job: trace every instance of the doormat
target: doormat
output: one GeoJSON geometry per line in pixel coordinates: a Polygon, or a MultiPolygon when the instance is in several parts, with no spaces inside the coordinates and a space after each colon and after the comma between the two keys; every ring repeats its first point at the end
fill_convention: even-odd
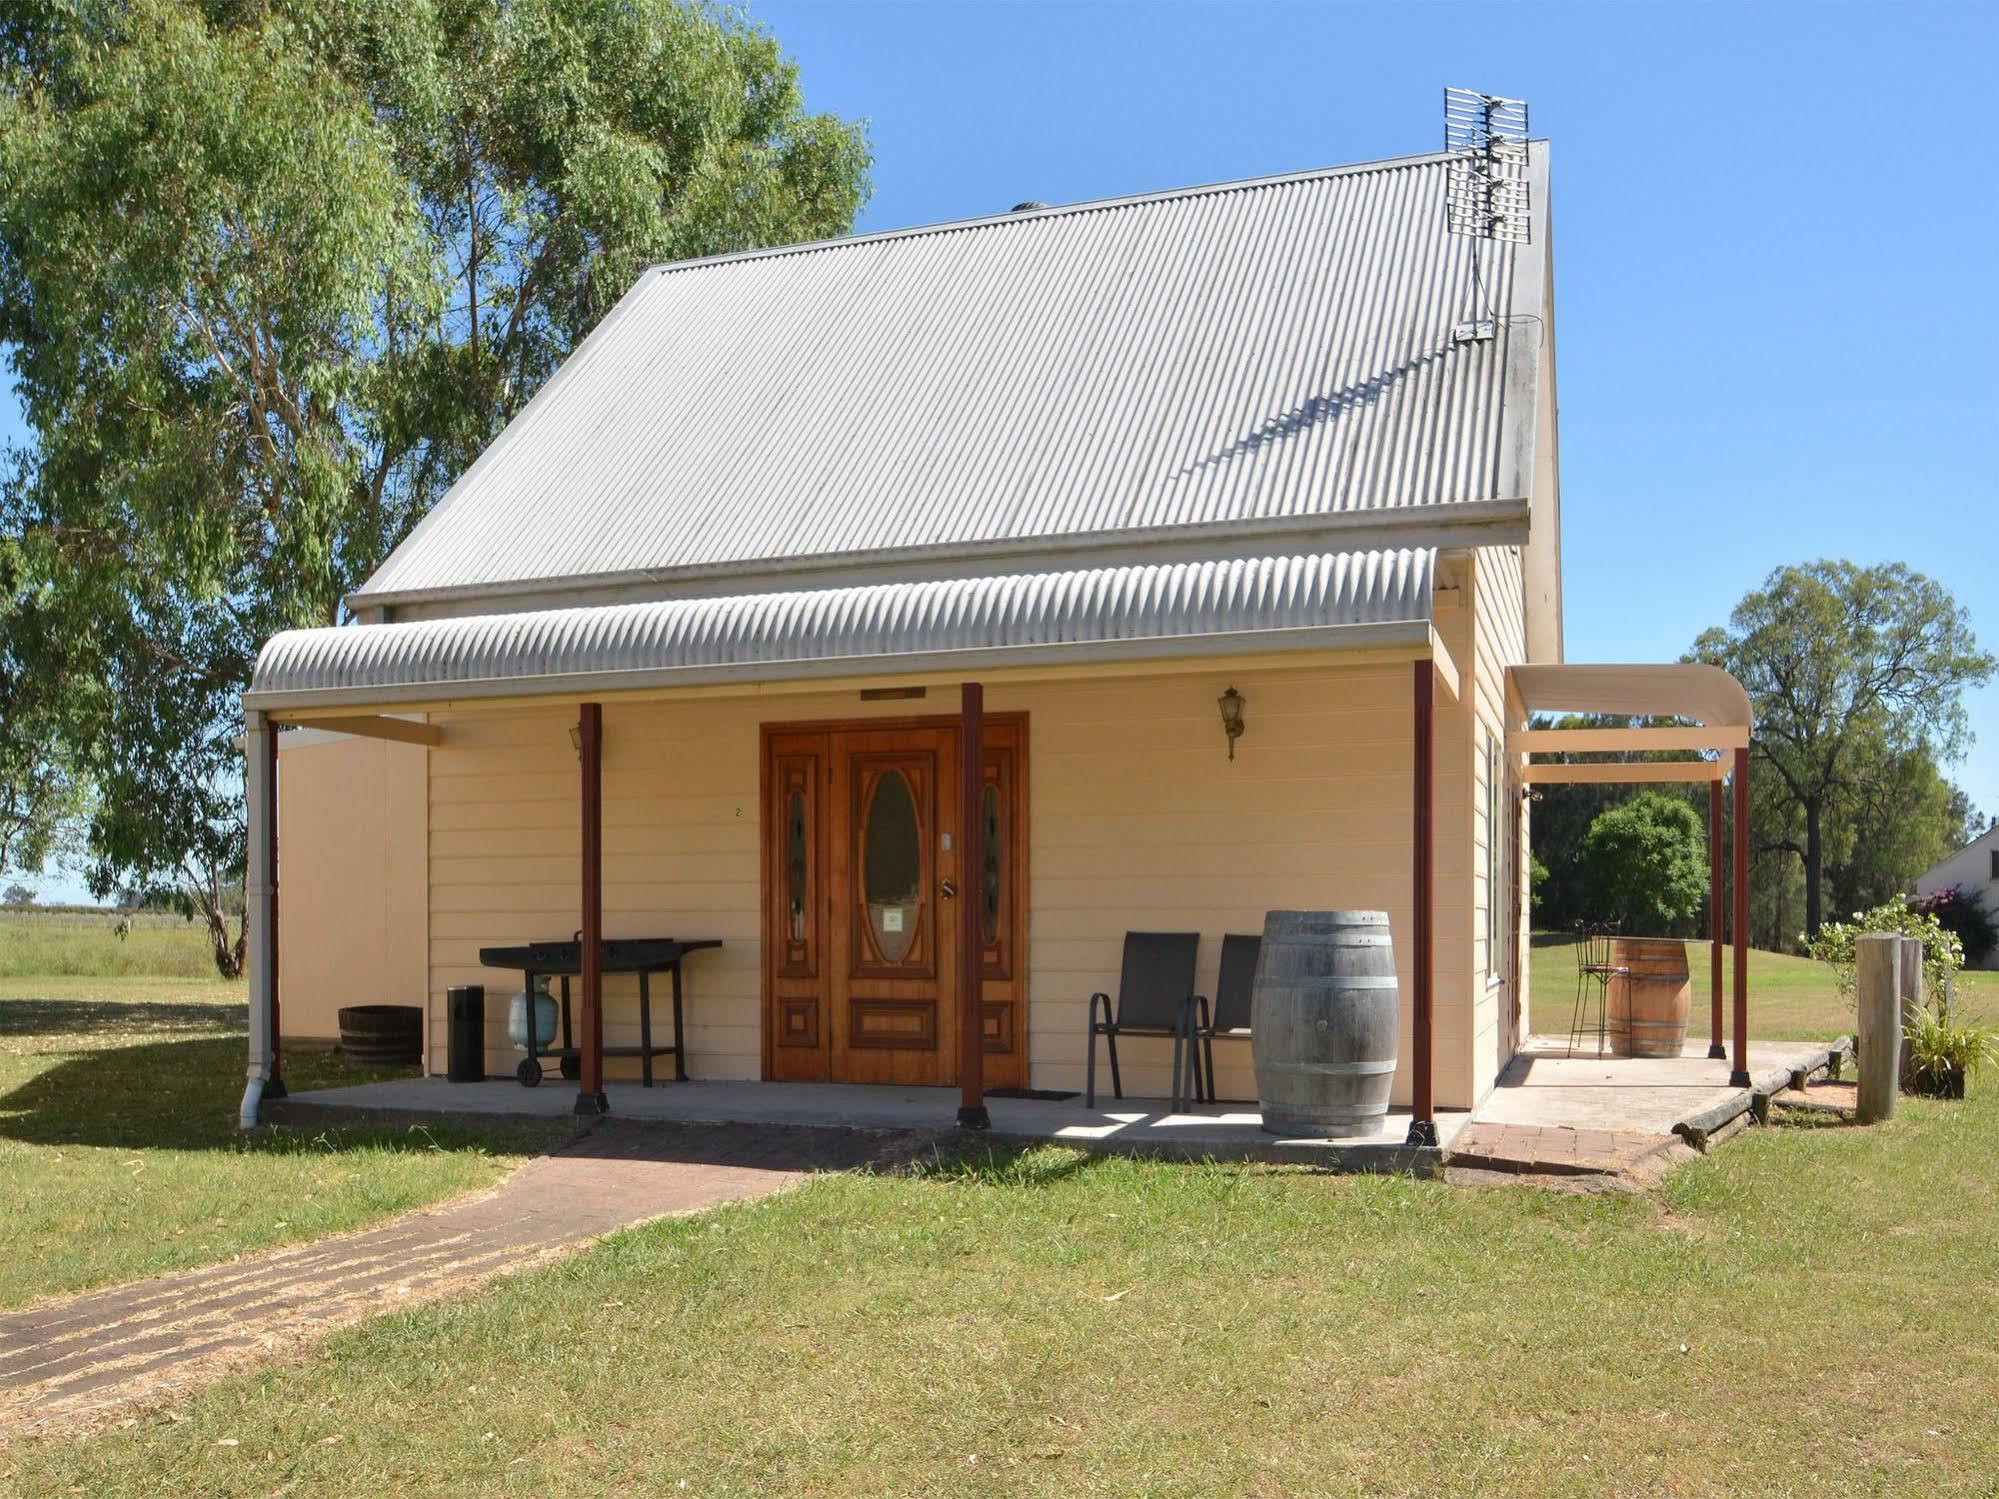
{"type": "Polygon", "coordinates": [[[1079,1097],[1078,1091],[1071,1091],[1006,1088],[1004,1089],[986,1089],[985,1093],[987,1097],[1038,1101],[1065,1101],[1079,1097]]]}

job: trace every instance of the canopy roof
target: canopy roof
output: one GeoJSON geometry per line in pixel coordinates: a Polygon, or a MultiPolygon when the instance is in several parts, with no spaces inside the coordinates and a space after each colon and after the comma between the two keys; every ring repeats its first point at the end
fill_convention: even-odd
{"type": "Polygon", "coordinates": [[[1729,673],[1715,666],[1693,663],[1666,664],[1589,664],[1513,666],[1508,673],[1528,713],[1574,713],[1684,718],[1709,727],[1753,727],[1753,714],[1747,693],[1729,673]]]}
{"type": "Polygon", "coordinates": [[[1407,549],[1111,568],[698,598],[293,631],[274,636],[260,654],[244,704],[264,711],[613,690],[719,682],[955,669],[961,665],[1110,660],[1140,656],[1423,643],[1429,639],[1436,551],[1407,549]]]}
{"type": "Polygon", "coordinates": [[[1468,242],[1446,233],[1447,156],[1428,156],[1068,206],[651,269],[352,599],[358,609],[406,604],[542,593],[552,603],[598,602],[593,588],[899,557],[965,559],[964,571],[1021,570],[1036,550],[1114,546],[1130,561],[1161,534],[1260,535],[1268,553],[1433,542],[1430,535],[1387,533],[1401,523],[1511,525],[1524,541],[1546,317],[1546,153],[1532,147],[1532,249],[1487,251],[1481,294],[1496,335],[1459,339],[1473,299],[1468,242]],[[1342,541],[1312,526],[1324,520],[1369,521],[1374,534],[1342,541]]]}

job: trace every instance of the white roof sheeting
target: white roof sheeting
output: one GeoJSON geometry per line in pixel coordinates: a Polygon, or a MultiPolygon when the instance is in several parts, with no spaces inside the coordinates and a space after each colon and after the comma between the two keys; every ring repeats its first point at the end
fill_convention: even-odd
{"type": "Polygon", "coordinates": [[[1535,145],[1533,248],[1485,252],[1485,301],[1499,316],[1496,338],[1454,339],[1471,306],[1470,241],[1445,233],[1446,156],[1431,156],[1060,208],[659,267],[641,280],[353,599],[360,606],[595,583],[926,551],[974,555],[995,543],[1123,536],[1166,528],[1250,525],[1523,497],[1529,482],[1545,259],[1545,146],[1535,145]]]}
{"type": "Polygon", "coordinates": [[[245,706],[267,710],[338,704],[388,705],[399,702],[892,672],[1150,655],[1319,647],[1428,638],[1436,552],[1421,549],[1126,567],[651,602],[290,631],[272,638],[256,663],[245,706]]]}

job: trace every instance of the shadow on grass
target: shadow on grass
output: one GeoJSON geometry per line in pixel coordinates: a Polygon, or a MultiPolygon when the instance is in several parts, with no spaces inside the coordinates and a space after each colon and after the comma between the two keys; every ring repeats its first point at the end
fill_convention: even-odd
{"type": "MultiPolygon", "coordinates": [[[[360,1126],[308,1131],[269,1131],[247,1137],[237,1130],[237,1112],[244,1080],[244,1044],[240,1036],[224,1035],[89,1049],[65,1058],[0,1095],[0,1137],[32,1145],[218,1151],[277,1154],[339,1152],[356,1149],[533,1151],[548,1143],[550,1131],[543,1122],[387,1127],[360,1126]]],[[[311,1088],[409,1075],[413,1069],[359,1067],[337,1057],[301,1054],[286,1060],[286,1075],[294,1088],[311,1088]]],[[[187,1006],[50,1005],[48,1009],[167,1011],[165,1030],[183,1029],[187,1006]]]]}
{"type": "Polygon", "coordinates": [[[113,1001],[30,998],[0,999],[0,1037],[29,1036],[157,1035],[168,1036],[231,1029],[241,1033],[247,1029],[247,1005],[190,1004],[184,1001],[113,1001]]]}
{"type": "Polygon", "coordinates": [[[1109,1157],[1064,1146],[1035,1143],[1008,1145],[951,1139],[939,1142],[934,1151],[911,1162],[907,1168],[910,1175],[934,1181],[1009,1188],[1047,1188],[1057,1186],[1102,1166],[1109,1157]]]}

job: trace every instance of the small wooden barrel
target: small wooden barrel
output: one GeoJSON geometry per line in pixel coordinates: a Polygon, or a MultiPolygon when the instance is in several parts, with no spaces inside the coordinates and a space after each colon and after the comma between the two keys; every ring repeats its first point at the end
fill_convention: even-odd
{"type": "Polygon", "coordinates": [[[338,1012],[342,1053],[351,1060],[379,1064],[420,1062],[422,1054],[423,1011],[421,1007],[374,1004],[340,1008],[338,1012]]]}
{"type": "Polygon", "coordinates": [[[1606,1030],[1613,1055],[1634,1057],[1677,1057],[1682,1055],[1689,1022],[1691,989],[1685,943],[1673,939],[1619,938],[1614,941],[1612,963],[1629,970],[1628,976],[1611,978],[1607,993],[1606,1030]]]}
{"type": "Polygon", "coordinates": [[[1253,989],[1252,1044],[1263,1130],[1283,1135],[1328,1137],[1357,1133],[1377,1126],[1387,1112],[1396,1065],[1399,999],[1387,914],[1375,911],[1275,912],[1266,915],[1253,989]]]}

